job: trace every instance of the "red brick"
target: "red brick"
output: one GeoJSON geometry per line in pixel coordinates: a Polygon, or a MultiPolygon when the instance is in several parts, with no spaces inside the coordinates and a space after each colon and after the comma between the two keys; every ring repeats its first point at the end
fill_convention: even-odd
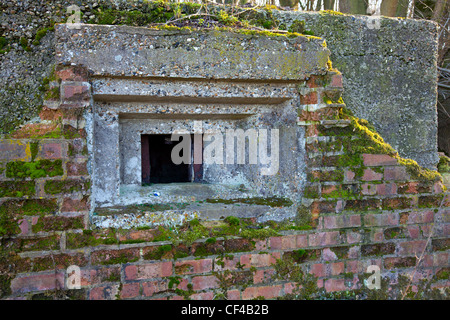
{"type": "Polygon", "coordinates": [[[384,241],[384,234],[383,229],[375,228],[373,229],[371,229],[370,236],[370,241],[373,242],[380,242],[384,241]]]}
{"type": "Polygon", "coordinates": [[[268,239],[263,239],[265,240],[259,240],[255,242],[255,250],[267,250],[268,248],[268,239]]]}
{"type": "Polygon", "coordinates": [[[298,283],[293,282],[289,282],[284,284],[284,293],[286,294],[290,294],[294,292],[299,287],[298,283]]]}
{"type": "Polygon", "coordinates": [[[26,276],[20,276],[15,278],[11,280],[11,288],[12,294],[19,294],[36,291],[43,291],[47,290],[60,289],[64,288],[64,273],[60,272],[55,273],[53,272],[49,274],[38,274],[26,276]]]}
{"type": "Polygon", "coordinates": [[[325,246],[334,245],[339,243],[339,237],[340,233],[337,231],[333,231],[331,232],[324,232],[312,234],[309,235],[309,246],[325,246]]]}
{"type": "Polygon", "coordinates": [[[388,155],[382,154],[363,154],[363,159],[365,167],[366,166],[379,166],[396,165],[398,161],[394,158],[388,155]]]}
{"type": "Polygon", "coordinates": [[[385,258],[385,267],[386,269],[407,268],[415,266],[417,261],[415,257],[387,257],[389,258],[385,258]]]}
{"type": "Polygon", "coordinates": [[[253,278],[253,283],[255,284],[266,283],[271,281],[272,277],[275,273],[275,270],[271,269],[267,269],[263,270],[258,270],[254,273],[253,278]]]}
{"type": "Polygon", "coordinates": [[[167,297],[167,299],[163,298],[154,299],[157,300],[184,300],[184,297],[182,296],[175,295],[173,296],[167,297]]]}
{"type": "Polygon", "coordinates": [[[449,260],[450,256],[449,252],[439,252],[434,254],[434,266],[436,267],[449,266],[450,264],[449,260]]]}
{"type": "Polygon", "coordinates": [[[41,142],[39,148],[38,154],[37,155],[37,159],[60,159],[65,157],[65,151],[63,146],[61,142],[41,142]]]}
{"type": "Polygon", "coordinates": [[[433,225],[422,225],[421,227],[420,225],[421,232],[423,237],[427,237],[432,233],[433,229],[433,225]]]}
{"type": "Polygon", "coordinates": [[[387,213],[383,214],[365,214],[364,217],[364,224],[366,227],[375,226],[397,226],[399,222],[399,215],[396,213],[387,213]]]}
{"type": "Polygon", "coordinates": [[[318,126],[316,125],[308,125],[310,126],[306,126],[306,136],[309,137],[317,137],[319,134],[318,126]]]}
{"type": "Polygon", "coordinates": [[[315,92],[311,92],[305,95],[301,95],[300,98],[300,102],[302,105],[311,104],[316,104],[318,103],[318,99],[317,92],[313,91],[315,92]]]}
{"type": "Polygon", "coordinates": [[[30,229],[29,223],[27,219],[20,219],[18,222],[19,227],[21,231],[18,235],[19,236],[24,236],[28,234],[30,229]]]}
{"type": "Polygon", "coordinates": [[[364,195],[375,195],[377,192],[377,184],[368,184],[366,183],[361,185],[361,193],[364,195]]]}
{"type": "Polygon", "coordinates": [[[117,260],[125,260],[128,262],[133,262],[139,260],[140,254],[139,248],[125,248],[127,249],[107,250],[96,250],[91,253],[91,262],[93,265],[106,264],[117,264],[117,260]]]}
{"type": "Polygon", "coordinates": [[[324,224],[324,228],[326,229],[347,228],[352,227],[356,227],[361,225],[361,219],[360,215],[340,215],[336,216],[324,216],[323,218],[324,224]]]}
{"type": "Polygon", "coordinates": [[[346,263],[346,269],[345,269],[347,273],[358,273],[359,271],[359,261],[357,260],[348,260],[346,263]]]}
{"type": "Polygon", "coordinates": [[[129,265],[125,267],[125,280],[134,280],[149,279],[156,278],[167,277],[172,275],[172,261],[167,261],[165,262],[160,262],[148,264],[134,265],[129,265]]]}
{"type": "Polygon", "coordinates": [[[383,178],[383,174],[382,173],[378,173],[369,168],[366,169],[365,168],[363,173],[362,180],[365,181],[375,181],[380,180],[383,178]]]}
{"type": "Polygon", "coordinates": [[[240,291],[238,290],[228,290],[227,295],[227,299],[230,300],[241,300],[240,295],[240,291]]]}
{"type": "Polygon", "coordinates": [[[326,249],[322,250],[322,259],[325,261],[330,261],[337,260],[338,258],[336,254],[331,250],[328,248],[324,248],[326,249]]]}
{"type": "Polygon", "coordinates": [[[89,299],[92,300],[115,300],[118,292],[119,285],[111,285],[109,286],[104,286],[92,288],[89,294],[89,299]]]}
{"type": "Polygon", "coordinates": [[[234,270],[238,269],[238,264],[240,264],[240,256],[233,256],[233,258],[231,259],[225,257],[223,260],[224,264],[223,266],[222,266],[217,263],[214,264],[214,271],[234,270]]]}
{"type": "Polygon", "coordinates": [[[312,264],[311,266],[310,273],[316,276],[317,277],[323,277],[327,274],[325,274],[326,267],[325,269],[325,264],[312,264]]]}
{"type": "Polygon", "coordinates": [[[216,277],[211,275],[212,276],[197,276],[192,278],[192,283],[194,291],[195,290],[203,290],[207,289],[218,288],[219,287],[219,283],[217,278],[216,277]]]}
{"type": "Polygon", "coordinates": [[[350,244],[357,243],[361,241],[361,234],[358,232],[347,232],[346,237],[347,235],[347,243],[350,244]]]}
{"type": "MultiPolygon", "coordinates": [[[[168,290],[168,281],[166,280],[162,280],[160,281],[152,281],[142,282],[142,295],[146,297],[150,297],[156,294],[164,292],[168,290]]],[[[180,289],[184,290],[181,285],[181,284],[185,282],[187,283],[187,279],[182,279],[180,283],[180,289]]]]}
{"type": "Polygon", "coordinates": [[[290,236],[275,237],[271,237],[270,240],[270,248],[273,250],[286,250],[299,248],[307,246],[307,236],[305,235],[288,235],[290,236]]]}
{"type": "Polygon", "coordinates": [[[338,75],[333,75],[331,79],[331,86],[334,87],[343,87],[343,79],[342,74],[336,74],[338,75]]]}
{"type": "Polygon", "coordinates": [[[123,299],[130,298],[134,298],[140,295],[139,294],[140,287],[139,283],[127,283],[122,285],[122,289],[120,295],[121,298],[123,299]]]}
{"type": "Polygon", "coordinates": [[[308,80],[307,82],[306,80],[306,86],[309,88],[313,88],[322,87],[323,85],[323,78],[324,77],[320,76],[311,75],[308,80]]]}
{"type": "Polygon", "coordinates": [[[297,235],[296,238],[297,248],[304,248],[308,246],[308,236],[305,234],[301,234],[303,235],[297,235]]]}
{"type": "Polygon", "coordinates": [[[419,226],[409,226],[407,227],[409,236],[412,239],[418,239],[420,236],[420,230],[419,226]]]}
{"type": "Polygon", "coordinates": [[[404,194],[413,194],[418,193],[418,189],[419,183],[417,182],[406,182],[408,183],[403,183],[399,184],[398,189],[399,189],[399,193],[404,194]]]}
{"type": "Polygon", "coordinates": [[[57,77],[63,81],[88,81],[88,73],[86,68],[79,66],[66,66],[58,65],[57,68],[56,72],[55,72],[57,77]]]}
{"type": "MultiPolygon", "coordinates": [[[[118,240],[122,242],[128,241],[139,240],[146,242],[149,242],[154,240],[155,234],[154,235],[155,230],[154,229],[146,230],[135,230],[132,229],[128,230],[123,230],[118,236],[118,240]]],[[[143,248],[143,255],[153,250],[157,250],[159,246],[150,246],[152,247],[147,247],[143,248]]]]}
{"type": "Polygon", "coordinates": [[[193,300],[212,300],[214,297],[214,293],[212,292],[202,292],[200,293],[196,293],[191,295],[190,298],[193,300]]]}
{"type": "Polygon", "coordinates": [[[266,299],[272,299],[280,296],[282,292],[282,285],[274,285],[276,286],[271,286],[251,287],[247,287],[242,293],[242,299],[245,300],[253,299],[259,297],[263,297],[266,299]]]}
{"type": "Polygon", "coordinates": [[[327,292],[339,291],[343,291],[346,290],[345,281],[344,279],[329,279],[325,281],[325,288],[327,292]]]}
{"type": "Polygon", "coordinates": [[[201,259],[199,260],[189,260],[177,261],[175,264],[175,273],[178,274],[186,274],[201,273],[210,272],[212,269],[212,259],[201,259]]]}
{"type": "Polygon", "coordinates": [[[0,161],[4,161],[17,160],[19,159],[25,161],[31,161],[31,152],[27,152],[30,148],[29,144],[19,140],[2,140],[0,143],[0,161]]]}
{"type": "Polygon", "coordinates": [[[432,267],[434,266],[433,261],[434,260],[433,255],[429,254],[425,254],[422,259],[420,265],[420,266],[427,267],[432,267]]]}
{"type": "Polygon", "coordinates": [[[345,182],[349,182],[354,181],[355,176],[356,174],[352,171],[345,169],[344,170],[344,180],[345,182]]]}
{"type": "Polygon", "coordinates": [[[81,163],[75,162],[68,162],[66,165],[67,171],[67,175],[70,176],[81,176],[88,175],[87,167],[87,163],[85,162],[79,162],[81,163]]]}
{"type": "Polygon", "coordinates": [[[89,198],[90,197],[83,197],[82,199],[78,199],[64,198],[62,203],[61,212],[79,212],[88,211],[90,207],[89,198]]]}
{"type": "Polygon", "coordinates": [[[428,241],[424,240],[419,240],[417,241],[412,241],[400,242],[398,245],[398,254],[401,255],[415,255],[420,256],[422,253],[428,241]]]}
{"type": "Polygon", "coordinates": [[[87,99],[89,98],[90,90],[89,86],[85,84],[81,85],[72,85],[64,84],[63,87],[63,97],[68,100],[80,100],[87,99]]]}
{"type": "Polygon", "coordinates": [[[245,266],[243,267],[245,268],[256,267],[266,267],[271,266],[271,265],[276,263],[276,259],[279,259],[281,255],[280,254],[279,252],[274,252],[270,254],[246,254],[241,256],[240,259],[240,263],[245,266]]]}
{"type": "Polygon", "coordinates": [[[120,281],[120,267],[102,267],[98,268],[92,269],[87,269],[81,270],[81,287],[88,286],[97,285],[107,281],[109,282],[112,276],[120,281]]]}
{"type": "Polygon", "coordinates": [[[390,183],[392,184],[377,184],[376,187],[376,194],[380,195],[381,196],[385,196],[396,195],[397,193],[397,185],[394,183],[390,183]]]}
{"type": "Polygon", "coordinates": [[[330,266],[330,271],[332,276],[334,276],[338,275],[342,273],[344,273],[345,267],[345,266],[344,262],[338,262],[334,263],[331,263],[330,266]]]}
{"type": "Polygon", "coordinates": [[[402,181],[409,180],[410,178],[409,174],[407,174],[406,169],[405,167],[395,166],[397,167],[385,167],[384,172],[384,179],[390,181],[394,181],[392,180],[398,181],[402,181]]]}
{"type": "Polygon", "coordinates": [[[444,190],[444,184],[443,186],[442,182],[436,182],[433,186],[433,193],[442,193],[444,190]]]}
{"type": "Polygon", "coordinates": [[[336,186],[334,185],[323,185],[322,188],[322,194],[329,194],[337,190],[338,190],[336,186]]]}

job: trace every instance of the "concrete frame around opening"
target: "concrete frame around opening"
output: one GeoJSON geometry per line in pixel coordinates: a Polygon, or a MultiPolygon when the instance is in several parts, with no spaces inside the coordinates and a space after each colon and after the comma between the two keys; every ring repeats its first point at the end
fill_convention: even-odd
{"type": "MultiPolygon", "coordinates": [[[[321,38],[307,36],[288,37],[279,35],[247,34],[215,30],[196,31],[186,30],[160,30],[122,26],[83,25],[77,30],[64,25],[58,25],[56,29],[57,64],[82,66],[88,70],[92,92],[90,107],[86,112],[86,126],[88,145],[90,149],[90,173],[93,181],[91,205],[93,215],[100,208],[146,203],[194,202],[211,198],[224,199],[255,197],[267,198],[272,196],[287,198],[295,205],[282,208],[264,206],[253,212],[249,206],[241,210],[242,215],[277,220],[293,217],[300,202],[305,180],[305,129],[296,122],[301,109],[300,96],[310,76],[323,76],[329,73],[329,51],[321,38]],[[273,175],[258,175],[261,166],[256,165],[204,166],[206,183],[177,186],[158,186],[158,190],[141,187],[139,180],[141,165],[139,139],[140,134],[172,133],[173,129],[184,129],[194,133],[193,121],[205,128],[222,131],[227,129],[279,129],[280,157],[279,170],[273,175]]],[[[223,211],[209,208],[206,216],[223,217],[223,211]]]]}
{"type": "MultiPolygon", "coordinates": [[[[207,87],[213,88],[206,90],[202,98],[189,99],[184,103],[168,92],[163,101],[142,94],[130,96],[138,97],[138,102],[120,96],[125,93],[132,93],[145,87],[172,87],[180,93],[180,83],[132,79],[93,79],[94,111],[94,176],[94,199],[96,206],[103,207],[144,203],[162,203],[185,202],[210,198],[236,198],[258,196],[278,196],[287,197],[296,202],[299,192],[303,188],[305,167],[304,128],[296,125],[299,100],[296,83],[271,84],[267,83],[227,83],[226,87],[234,89],[235,95],[225,93],[220,97],[216,97],[219,85],[206,81],[191,82],[185,80],[182,85],[184,92],[207,87]],[[141,163],[140,134],[170,134],[177,130],[183,129],[191,133],[195,132],[194,123],[201,123],[203,130],[209,130],[223,132],[227,129],[241,128],[245,131],[250,128],[263,129],[279,129],[280,151],[279,174],[262,176],[258,165],[204,165],[205,184],[201,186],[157,185],[151,187],[141,187],[141,163]],[[161,196],[155,197],[153,192],[158,192],[161,196]],[[243,186],[248,192],[242,192],[243,186]]],[[[248,145],[246,151],[248,157],[248,145]]]]}

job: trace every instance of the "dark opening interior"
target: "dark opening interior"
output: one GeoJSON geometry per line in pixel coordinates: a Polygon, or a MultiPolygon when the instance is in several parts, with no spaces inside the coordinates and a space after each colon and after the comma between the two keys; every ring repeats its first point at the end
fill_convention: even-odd
{"type": "MultiPolygon", "coordinates": [[[[167,183],[198,182],[201,180],[202,176],[201,164],[174,164],[171,158],[171,154],[173,147],[181,141],[171,141],[171,135],[169,134],[142,135],[141,138],[142,162],[142,184],[167,183]]],[[[193,149],[194,135],[191,135],[191,159],[193,155],[193,149]]],[[[180,156],[184,156],[182,152],[180,156]]],[[[190,163],[193,163],[192,158],[190,163]]]]}

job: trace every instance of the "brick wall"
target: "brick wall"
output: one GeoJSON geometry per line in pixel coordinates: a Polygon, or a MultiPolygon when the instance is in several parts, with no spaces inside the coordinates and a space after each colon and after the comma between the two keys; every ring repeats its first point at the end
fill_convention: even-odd
{"type": "Polygon", "coordinates": [[[368,265],[378,265],[383,275],[414,274],[414,281],[436,275],[435,287],[448,287],[450,198],[445,198],[439,175],[402,158],[370,129],[370,125],[346,113],[340,95],[342,91],[342,76],[336,71],[323,76],[311,76],[299,89],[301,104],[298,123],[306,129],[308,158],[307,185],[300,214],[311,223],[313,229],[281,231],[278,236],[255,239],[233,237],[211,241],[202,239],[189,243],[157,241],[160,230],[89,230],[88,219],[90,184],[87,163],[88,159],[83,111],[92,104],[87,71],[79,67],[56,66],[56,78],[49,90],[55,93],[42,109],[41,122],[24,127],[0,142],[1,158],[0,200],[2,247],[0,266],[1,292],[2,298],[23,299],[50,293],[82,299],[201,299],[227,298],[232,299],[277,298],[298,292],[300,280],[310,273],[315,284],[326,293],[362,288],[360,277],[365,275],[368,265]],[[81,290],[68,290],[66,268],[73,264],[81,268],[81,290]]]}

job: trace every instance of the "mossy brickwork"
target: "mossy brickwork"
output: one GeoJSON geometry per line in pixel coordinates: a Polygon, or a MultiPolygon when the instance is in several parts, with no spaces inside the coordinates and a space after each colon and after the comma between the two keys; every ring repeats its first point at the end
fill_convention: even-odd
{"type": "MultiPolygon", "coordinates": [[[[448,217],[450,204],[439,175],[399,156],[367,122],[350,115],[340,97],[342,90],[342,76],[336,69],[298,81],[298,125],[304,127],[306,135],[305,146],[308,162],[306,176],[308,183],[305,190],[301,190],[302,204],[294,221],[256,225],[254,221],[230,218],[215,224],[194,220],[178,228],[145,228],[126,230],[107,229],[91,230],[86,224],[89,209],[90,179],[87,168],[88,155],[83,113],[92,100],[87,70],[82,67],[57,65],[53,82],[61,94],[46,102],[40,117],[54,124],[51,130],[43,130],[42,123],[36,125],[37,132],[28,127],[1,141],[0,206],[0,228],[2,245],[0,255],[0,293],[11,298],[31,298],[56,289],[55,282],[67,290],[65,269],[73,264],[81,268],[81,286],[77,299],[246,299],[290,297],[306,297],[306,289],[315,294],[361,289],[368,265],[378,265],[384,275],[413,273],[417,264],[419,272],[414,281],[421,277],[431,279],[433,287],[448,287],[449,224],[448,217]]],[[[274,207],[286,205],[283,198],[255,199],[274,207]]]]}
{"type": "MultiPolygon", "coordinates": [[[[2,204],[0,208],[2,240],[1,271],[14,262],[15,270],[2,278],[0,294],[7,297],[36,299],[55,290],[55,281],[65,288],[66,268],[73,264],[81,267],[81,289],[77,290],[76,299],[250,299],[353,298],[365,289],[362,280],[368,277],[366,272],[369,265],[378,265],[384,275],[412,274],[417,264],[419,272],[414,281],[423,278],[431,279],[427,291],[430,297],[444,297],[435,288],[448,287],[449,223],[448,219],[450,200],[444,197],[444,189],[439,174],[422,168],[409,160],[402,159],[374,130],[367,122],[350,115],[340,97],[342,81],[339,71],[329,71],[327,75],[313,76],[298,87],[300,101],[298,125],[305,127],[308,164],[306,176],[309,181],[302,195],[303,200],[296,219],[282,223],[270,222],[258,226],[252,219],[229,218],[217,223],[194,220],[174,229],[156,228],[90,230],[85,223],[89,200],[90,180],[86,166],[87,154],[84,128],[76,126],[80,112],[55,109],[52,114],[61,114],[60,128],[71,124],[76,136],[67,138],[61,135],[51,139],[25,138],[2,141],[13,155],[2,162],[1,185],[2,204]]],[[[83,68],[58,66],[56,71],[61,87],[68,81],[82,81],[76,89],[67,92],[73,104],[82,109],[88,105],[87,74],[83,68]],[[73,92],[81,93],[73,100],[73,92]]],[[[261,199],[275,206],[283,205],[282,199],[261,199]]],[[[408,297],[417,297],[412,291],[408,297]]],[[[62,95],[60,102],[68,97],[62,95]]]]}

